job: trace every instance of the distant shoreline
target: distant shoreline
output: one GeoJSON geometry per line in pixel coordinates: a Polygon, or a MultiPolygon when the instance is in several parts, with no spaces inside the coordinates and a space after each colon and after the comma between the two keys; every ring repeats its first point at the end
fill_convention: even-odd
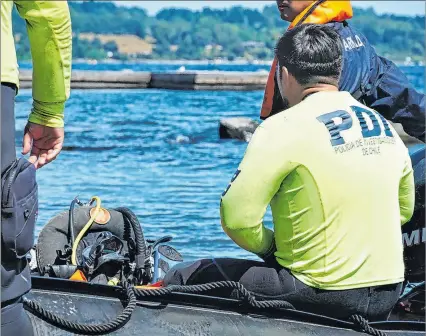
{"type": "MultiPolygon", "coordinates": [[[[158,60],[146,59],[124,60],[104,59],[100,60],[86,59],[73,59],[72,62],[74,64],[84,64],[88,65],[107,64],[148,64],[171,65],[221,65],[229,66],[236,65],[246,65],[269,66],[272,64],[272,60],[257,60],[253,61],[245,60],[236,60],[232,61],[226,60],[158,60]]],[[[409,63],[398,61],[392,60],[397,66],[412,67],[423,67],[426,65],[421,62],[415,62],[409,63]]],[[[25,65],[31,64],[31,61],[27,60],[18,63],[25,65]]]]}
{"type": "MultiPolygon", "coordinates": [[[[226,60],[157,60],[145,59],[125,60],[125,61],[109,59],[100,60],[82,59],[74,59],[72,63],[87,64],[95,63],[114,64],[154,64],[177,65],[254,65],[267,66],[272,64],[272,60],[256,60],[252,61],[246,60],[236,60],[232,61],[226,60]]],[[[401,61],[391,59],[396,65],[401,66],[426,66],[421,62],[414,62],[408,63],[401,61]]]]}
{"type": "Polygon", "coordinates": [[[138,59],[132,60],[124,60],[126,61],[107,59],[101,60],[79,59],[75,59],[72,63],[85,63],[89,64],[92,62],[115,64],[162,64],[175,65],[179,64],[196,65],[271,65],[273,60],[258,60],[254,61],[244,60],[236,60],[232,61],[226,60],[169,60],[138,59]]]}

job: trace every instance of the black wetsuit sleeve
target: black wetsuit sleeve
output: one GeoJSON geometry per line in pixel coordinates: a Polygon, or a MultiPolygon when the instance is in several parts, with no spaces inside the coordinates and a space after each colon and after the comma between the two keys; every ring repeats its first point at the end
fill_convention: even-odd
{"type": "Polygon", "coordinates": [[[407,78],[397,66],[392,62],[383,57],[377,56],[375,64],[377,68],[375,78],[371,78],[369,82],[373,83],[371,91],[364,97],[366,105],[374,109],[387,119],[402,125],[406,133],[424,142],[425,142],[425,103],[424,94],[417,92],[407,78]]]}

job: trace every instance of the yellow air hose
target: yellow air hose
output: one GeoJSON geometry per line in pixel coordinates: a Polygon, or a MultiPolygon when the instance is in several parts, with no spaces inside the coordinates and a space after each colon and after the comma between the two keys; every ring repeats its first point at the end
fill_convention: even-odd
{"type": "Polygon", "coordinates": [[[72,252],[71,261],[73,265],[77,265],[77,261],[76,256],[77,247],[84,235],[91,226],[97,217],[101,208],[101,201],[99,197],[95,196],[93,197],[92,198],[91,203],[93,203],[93,201],[96,201],[96,205],[95,210],[93,214],[83,228],[79,233],[73,244],[72,248],[72,252]]]}

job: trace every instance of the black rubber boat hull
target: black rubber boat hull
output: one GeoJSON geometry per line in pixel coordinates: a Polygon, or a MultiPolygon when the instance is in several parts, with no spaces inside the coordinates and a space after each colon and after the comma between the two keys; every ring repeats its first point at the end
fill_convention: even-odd
{"type": "MultiPolygon", "coordinates": [[[[261,335],[273,336],[298,335],[316,335],[321,336],[342,335],[360,335],[364,334],[349,329],[343,328],[337,324],[333,326],[319,319],[303,317],[297,318],[297,312],[283,311],[277,311],[266,314],[243,308],[239,302],[235,300],[214,298],[187,294],[178,294],[165,298],[157,298],[139,302],[129,322],[111,335],[147,335],[151,336],[174,335],[218,335],[222,336],[261,335]]],[[[33,290],[27,297],[39,303],[46,309],[71,321],[90,324],[96,324],[110,321],[123,310],[123,302],[116,298],[120,295],[114,287],[78,283],[55,279],[33,278],[33,290]],[[88,294],[97,292],[97,295],[88,294]]],[[[41,336],[72,335],[74,334],[55,327],[30,314],[35,330],[35,335],[41,336]]],[[[387,331],[389,335],[424,335],[424,331],[399,331],[387,331]]],[[[392,324],[387,324],[385,329],[392,329],[392,324]]],[[[400,328],[402,324],[396,326],[400,328]]]]}

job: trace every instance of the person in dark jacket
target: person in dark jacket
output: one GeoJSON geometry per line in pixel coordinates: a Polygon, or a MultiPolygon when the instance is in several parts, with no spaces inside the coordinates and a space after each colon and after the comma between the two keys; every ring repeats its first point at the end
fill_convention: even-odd
{"type": "MultiPolygon", "coordinates": [[[[378,112],[387,119],[395,123],[400,123],[406,133],[420,140],[425,142],[425,102],[424,95],[416,91],[407,78],[395,64],[387,59],[378,55],[365,37],[358,31],[348,24],[347,20],[353,16],[350,1],[328,1],[324,0],[310,1],[277,0],[277,5],[282,19],[291,22],[289,29],[301,24],[309,23],[326,24],[334,29],[340,36],[344,46],[344,57],[342,74],[339,84],[340,91],[348,91],[357,99],[378,112]]],[[[267,84],[261,111],[261,120],[288,108],[281,97],[276,78],[277,63],[274,59],[267,84]]]]}
{"type": "Polygon", "coordinates": [[[2,195],[1,228],[2,232],[1,251],[1,334],[7,336],[32,336],[34,332],[30,319],[23,309],[23,296],[31,290],[31,281],[30,270],[26,256],[34,244],[34,233],[38,209],[38,191],[36,179],[36,170],[53,161],[61,151],[64,139],[64,108],[70,92],[72,30],[70,12],[66,1],[1,1],[1,111],[0,135],[1,141],[1,177],[2,195]],[[19,74],[12,27],[12,12],[14,7],[25,20],[31,48],[33,71],[32,93],[33,107],[24,130],[22,155],[30,154],[28,159],[16,157],[15,134],[15,97],[19,88],[19,74]]]}

